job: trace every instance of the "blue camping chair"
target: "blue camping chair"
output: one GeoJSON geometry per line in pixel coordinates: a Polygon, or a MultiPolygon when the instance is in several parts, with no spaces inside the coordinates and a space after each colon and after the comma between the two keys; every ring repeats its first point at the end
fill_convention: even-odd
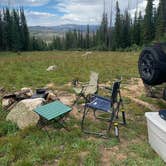
{"type": "MultiPolygon", "coordinates": [[[[111,92],[111,96],[109,99],[101,96],[95,95],[94,95],[90,98],[90,102],[85,103],[83,115],[81,124],[81,128],[83,132],[89,134],[93,134],[101,136],[105,136],[108,137],[110,132],[111,127],[114,125],[115,133],[116,136],[119,137],[118,122],[114,120],[119,118],[119,116],[118,115],[120,110],[120,106],[123,106],[123,101],[121,96],[120,87],[121,81],[122,80],[114,82],[112,88],[104,88],[111,92]],[[85,119],[88,114],[88,113],[91,109],[95,118],[95,119],[104,120],[107,122],[108,122],[108,126],[107,131],[104,135],[104,133],[100,133],[89,131],[85,129],[85,119]],[[96,115],[96,112],[98,111],[109,114],[109,118],[104,118],[96,115]]],[[[125,113],[123,109],[122,114],[123,122],[122,124],[126,125],[125,113]]]]}

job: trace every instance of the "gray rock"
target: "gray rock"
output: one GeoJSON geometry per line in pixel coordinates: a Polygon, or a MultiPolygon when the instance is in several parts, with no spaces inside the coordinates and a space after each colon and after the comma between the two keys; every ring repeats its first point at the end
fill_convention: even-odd
{"type": "Polygon", "coordinates": [[[27,97],[31,97],[33,94],[33,92],[31,88],[30,88],[25,87],[21,89],[21,92],[27,96],[27,97]]]}
{"type": "Polygon", "coordinates": [[[17,124],[20,129],[23,129],[27,127],[32,126],[37,124],[40,118],[39,115],[36,114],[33,110],[37,108],[39,106],[44,105],[42,104],[46,101],[44,99],[40,98],[36,99],[28,99],[20,101],[9,113],[6,118],[6,120],[7,120],[11,121],[17,124]]]}
{"type": "Polygon", "coordinates": [[[52,102],[59,99],[57,97],[54,93],[49,92],[46,99],[47,102],[52,102]]]}
{"type": "Polygon", "coordinates": [[[63,93],[57,95],[60,101],[64,104],[70,106],[72,106],[74,102],[76,99],[76,98],[75,94],[63,93]]]}
{"type": "Polygon", "coordinates": [[[57,66],[55,65],[51,66],[49,66],[46,71],[53,71],[57,70],[57,66]]]}

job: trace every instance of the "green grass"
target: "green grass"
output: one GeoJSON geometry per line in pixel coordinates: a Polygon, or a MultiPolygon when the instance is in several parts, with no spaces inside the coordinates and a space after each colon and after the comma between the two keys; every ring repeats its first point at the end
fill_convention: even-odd
{"type": "MultiPolygon", "coordinates": [[[[63,166],[70,165],[75,166],[79,165],[94,166],[109,164],[111,166],[140,165],[145,166],[152,165],[157,165],[164,166],[164,162],[160,158],[151,148],[148,143],[147,136],[146,121],[144,115],[147,110],[133,103],[129,100],[125,98],[125,109],[127,113],[127,127],[120,126],[120,143],[113,135],[111,140],[107,140],[83,134],[80,129],[80,119],[77,119],[70,115],[66,122],[72,131],[68,132],[62,129],[50,128],[49,133],[52,139],[49,139],[45,131],[35,127],[31,127],[20,131],[14,124],[5,121],[5,119],[7,112],[0,111],[0,165],[5,166],[11,165],[18,166],[23,166],[58,165],[63,166]]],[[[0,55],[0,87],[2,86],[7,90],[17,90],[26,86],[34,88],[45,86],[48,83],[53,82],[58,88],[61,87],[62,89],[71,91],[71,89],[66,88],[65,84],[69,82],[74,78],[77,77],[82,81],[87,81],[91,70],[99,72],[101,83],[123,76],[125,82],[129,78],[138,76],[137,67],[138,53],[131,53],[95,52],[87,58],[81,56],[84,52],[29,52],[18,55],[15,53],[2,53],[0,55]],[[53,72],[46,72],[47,67],[54,64],[58,66],[58,70],[53,72]]],[[[104,127],[105,124],[93,122],[91,118],[89,122],[89,127],[96,129],[96,127],[104,127]]]]}
{"type": "Polygon", "coordinates": [[[35,52],[21,53],[21,55],[17,55],[16,53],[5,53],[1,52],[0,55],[0,67],[1,71],[0,78],[0,85],[5,87],[9,89],[19,89],[25,86],[39,87],[44,86],[48,83],[53,82],[57,85],[61,85],[70,82],[73,78],[78,78],[82,81],[88,81],[90,70],[94,71],[99,72],[100,76],[100,81],[105,82],[123,76],[125,79],[138,76],[137,69],[137,65],[138,54],[130,53],[124,53],[117,52],[119,53],[105,52],[93,52],[93,54],[89,55],[89,58],[84,57],[80,56],[85,52],[35,52]],[[51,65],[57,65],[58,67],[57,72],[47,72],[46,69],[51,65]]]}

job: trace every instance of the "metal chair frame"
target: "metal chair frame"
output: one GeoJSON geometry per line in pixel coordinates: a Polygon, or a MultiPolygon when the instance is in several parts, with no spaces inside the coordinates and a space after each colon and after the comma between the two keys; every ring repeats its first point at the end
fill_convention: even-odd
{"type": "MultiPolygon", "coordinates": [[[[92,134],[108,138],[110,137],[108,136],[113,125],[114,125],[115,129],[117,129],[119,123],[116,123],[118,122],[114,120],[119,118],[119,113],[121,105],[123,108],[123,101],[120,90],[120,85],[122,80],[120,80],[115,82],[114,83],[112,88],[108,88],[106,87],[105,89],[109,90],[111,93],[110,101],[112,105],[109,111],[110,112],[105,112],[110,114],[110,117],[108,118],[103,118],[96,115],[96,111],[103,111],[101,110],[100,110],[92,108],[89,107],[88,104],[89,103],[93,100],[93,97],[100,97],[102,96],[93,95],[88,102],[87,100],[84,107],[83,115],[81,123],[81,129],[84,133],[88,134],[92,134]],[[87,115],[91,108],[92,111],[93,109],[93,114],[95,119],[103,120],[109,123],[106,134],[96,132],[85,130],[84,126],[85,120],[87,115]]],[[[126,122],[125,113],[126,112],[122,111],[122,116],[123,122],[120,124],[126,125],[126,122]]],[[[109,99],[101,97],[105,100],[109,100],[109,99]]],[[[119,133],[115,136],[119,137],[119,133]]]]}
{"type": "MultiPolygon", "coordinates": [[[[91,86],[94,87],[95,85],[90,85],[89,83],[91,80],[92,79],[90,75],[90,81],[81,85],[81,92],[78,94],[77,95],[76,99],[72,106],[74,106],[79,103],[77,102],[81,99],[79,98],[83,98],[85,102],[89,102],[90,97],[94,94],[85,94],[87,88],[91,86]]],[[[75,79],[74,84],[75,87],[80,84],[79,81],[80,80],[76,80],[75,79]]],[[[97,84],[96,87],[97,85],[96,89],[97,87],[96,92],[93,93],[96,94],[98,93],[98,81],[99,81],[97,77],[97,81],[96,84],[97,84]]]]}

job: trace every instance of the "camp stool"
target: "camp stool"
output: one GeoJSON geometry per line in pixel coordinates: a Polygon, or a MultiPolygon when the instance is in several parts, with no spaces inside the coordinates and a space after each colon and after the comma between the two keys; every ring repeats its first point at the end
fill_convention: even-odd
{"type": "MultiPolygon", "coordinates": [[[[63,117],[72,110],[71,108],[65,105],[61,102],[60,101],[56,101],[51,103],[50,103],[43,106],[37,107],[35,111],[35,112],[43,118],[48,121],[54,120],[64,128],[67,130],[68,130],[62,121],[61,123],[60,120],[63,120],[63,117]]],[[[47,133],[49,137],[50,137],[47,130],[46,131],[47,133]]]]}
{"type": "MultiPolygon", "coordinates": [[[[103,96],[93,95],[90,99],[90,101],[85,103],[82,120],[81,123],[81,128],[84,133],[88,134],[92,134],[100,136],[107,138],[110,138],[110,130],[112,126],[114,126],[115,136],[118,137],[119,137],[119,129],[118,125],[119,123],[120,122],[116,121],[119,117],[118,115],[120,110],[120,106],[123,106],[123,101],[121,96],[120,89],[121,80],[119,81],[114,82],[112,88],[104,88],[110,91],[111,95],[111,97],[109,98],[101,97],[103,96]],[[88,112],[92,110],[93,112],[94,118],[96,119],[103,120],[107,122],[108,122],[108,126],[107,131],[106,133],[90,131],[85,129],[85,119],[88,115],[88,112]],[[104,118],[100,116],[97,116],[96,114],[97,110],[99,112],[107,113],[109,116],[109,118],[104,118]]],[[[125,113],[123,109],[122,114],[123,121],[122,124],[125,125],[126,123],[125,113]]]]}

